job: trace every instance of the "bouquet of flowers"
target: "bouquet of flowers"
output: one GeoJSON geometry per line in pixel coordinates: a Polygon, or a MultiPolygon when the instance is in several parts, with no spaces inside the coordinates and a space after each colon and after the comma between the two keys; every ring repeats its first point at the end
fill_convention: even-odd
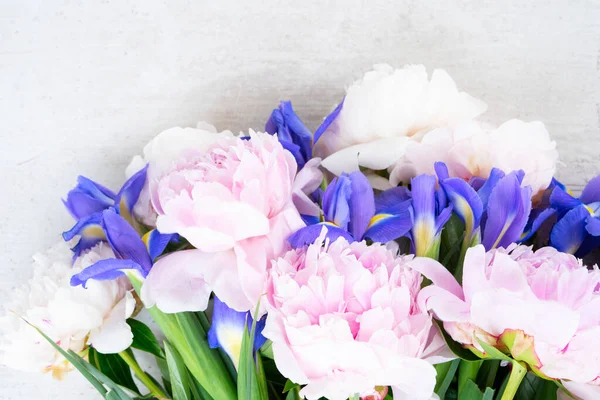
{"type": "Polygon", "coordinates": [[[543,123],[510,120],[497,127],[477,121],[487,105],[459,89],[445,71],[435,70],[430,78],[422,65],[397,69],[380,64],[349,87],[345,96],[313,134],[285,100],[272,112],[262,133],[251,130],[236,135],[202,122],[195,128],[172,128],[157,135],[129,165],[125,184],[116,192],[82,176],[63,201],[76,223],[48,253],[35,255],[34,275],[27,287],[17,291],[3,318],[2,363],[19,370],[50,372],[56,379],[77,368],[105,399],[331,399],[600,399],[600,272],[593,262],[600,244],[600,177],[592,178],[578,198],[554,178],[559,155],[543,123]],[[161,373],[149,374],[138,362],[143,352],[151,355],[161,373]],[[154,321],[152,329],[135,317],[146,314],[154,321]]]}

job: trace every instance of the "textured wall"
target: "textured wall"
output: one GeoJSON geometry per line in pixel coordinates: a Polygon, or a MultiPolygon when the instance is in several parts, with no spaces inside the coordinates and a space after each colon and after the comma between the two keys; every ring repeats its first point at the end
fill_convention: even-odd
{"type": "MultiPolygon", "coordinates": [[[[0,188],[0,303],[12,288],[30,277],[30,254],[49,247],[72,222],[58,200],[74,184],[77,174],[87,175],[115,189],[121,184],[126,163],[154,134],[174,125],[192,125],[201,118],[235,131],[251,127],[260,129],[279,99],[291,99],[297,111],[313,129],[342,95],[345,87],[378,61],[400,66],[409,63],[423,63],[429,68],[446,68],[461,88],[489,103],[485,118],[497,124],[512,117],[543,120],[558,143],[563,164],[558,177],[576,189],[600,170],[600,1],[591,0],[492,1],[488,0],[432,1],[222,1],[55,1],[1,0],[0,5],[0,188]]],[[[0,369],[0,399],[59,399],[94,398],[92,390],[76,375],[60,386],[47,378],[0,369]]]]}

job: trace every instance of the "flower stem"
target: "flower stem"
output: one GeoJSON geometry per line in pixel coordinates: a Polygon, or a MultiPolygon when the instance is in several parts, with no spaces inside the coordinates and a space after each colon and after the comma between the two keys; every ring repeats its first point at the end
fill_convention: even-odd
{"type": "Polygon", "coordinates": [[[518,362],[513,360],[512,366],[512,370],[510,374],[508,382],[502,395],[501,400],[512,400],[516,394],[519,387],[521,383],[527,372],[527,369],[518,362]]]}
{"type": "Polygon", "coordinates": [[[133,371],[136,377],[149,389],[151,394],[160,399],[164,399],[168,398],[161,388],[156,385],[152,380],[141,368],[135,359],[131,354],[126,351],[123,351],[118,354],[133,371]]]}
{"type": "Polygon", "coordinates": [[[477,376],[478,372],[483,362],[482,360],[475,361],[471,361],[461,360],[459,365],[458,380],[458,393],[459,397],[464,388],[464,386],[470,379],[475,383],[477,376]]]}

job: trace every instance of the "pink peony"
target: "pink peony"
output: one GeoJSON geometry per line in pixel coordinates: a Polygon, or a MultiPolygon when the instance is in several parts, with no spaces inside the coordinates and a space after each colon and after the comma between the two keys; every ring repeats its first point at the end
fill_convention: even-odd
{"type": "MultiPolygon", "coordinates": [[[[515,359],[528,363],[532,370],[545,377],[564,380],[570,387],[572,383],[593,385],[600,380],[600,348],[597,343],[600,332],[600,273],[596,267],[590,271],[575,257],[548,247],[533,252],[529,247],[515,245],[507,249],[492,250],[486,254],[482,245],[468,250],[464,264],[462,289],[448,271],[434,264],[427,265],[432,269],[420,269],[434,284],[423,289],[419,295],[419,305],[434,312],[437,318],[443,321],[445,329],[457,341],[477,352],[484,351],[476,339],[484,341],[511,355],[515,359]]],[[[600,393],[600,387],[595,386],[596,393],[600,393]]]]}
{"type": "Polygon", "coordinates": [[[163,233],[178,233],[198,249],[187,253],[185,266],[173,265],[177,257],[168,256],[158,262],[149,274],[145,300],[149,303],[168,304],[170,312],[189,310],[206,303],[198,298],[194,305],[189,303],[190,294],[181,293],[181,300],[177,295],[180,291],[171,289],[184,286],[175,283],[191,277],[195,283],[202,279],[227,305],[239,311],[252,309],[265,288],[267,270],[270,260],[286,251],[286,237],[304,225],[293,202],[293,191],[302,189],[294,186],[296,163],[294,157],[282,147],[277,138],[268,134],[251,132],[249,139],[223,135],[214,141],[214,133],[207,133],[213,141],[207,146],[183,148],[170,164],[170,168],[156,168],[150,163],[150,194],[154,208],[158,214],[156,222],[158,230],[163,233]],[[154,279],[153,275],[160,275],[162,279],[154,279]],[[164,294],[169,300],[159,298],[164,294]]]}
{"type": "Polygon", "coordinates": [[[305,385],[300,394],[309,399],[324,397],[333,400],[350,398],[356,393],[365,397],[372,395],[377,386],[392,386],[396,398],[403,396],[418,399],[429,399],[433,392],[436,372],[431,363],[448,360],[441,354],[446,348],[428,313],[418,307],[416,300],[422,280],[421,275],[410,267],[416,264],[438,263],[429,259],[414,259],[410,256],[396,257],[381,244],[367,246],[365,242],[348,243],[343,237],[329,244],[322,234],[317,242],[307,247],[291,251],[273,263],[267,295],[269,304],[267,320],[263,335],[272,340],[275,361],[280,372],[295,383],[305,385]]]}

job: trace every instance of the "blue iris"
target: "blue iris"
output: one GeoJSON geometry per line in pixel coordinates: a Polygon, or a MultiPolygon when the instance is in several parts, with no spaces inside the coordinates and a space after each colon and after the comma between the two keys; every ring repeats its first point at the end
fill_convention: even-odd
{"type": "Polygon", "coordinates": [[[559,218],[550,235],[550,244],[560,251],[574,254],[579,257],[583,257],[590,251],[600,245],[600,175],[589,181],[579,198],[574,197],[561,184],[554,188],[550,197],[550,205],[559,218]]]}
{"type": "Polygon", "coordinates": [[[63,202],[70,213],[77,221],[71,229],[63,233],[64,240],[68,241],[79,235],[80,239],[73,249],[75,257],[79,256],[82,252],[95,246],[99,242],[107,239],[101,225],[103,211],[107,209],[113,209],[131,223],[135,225],[132,215],[133,208],[138,199],[146,180],[147,166],[128,179],[118,193],[114,193],[105,187],[83,176],[79,176],[77,186],[68,193],[66,198],[63,202]]]}
{"type": "Polygon", "coordinates": [[[440,237],[442,229],[452,214],[452,206],[447,204],[447,199],[444,192],[440,190],[436,192],[436,178],[431,175],[421,175],[411,179],[412,208],[414,215],[414,225],[412,228],[411,235],[413,250],[417,256],[428,256],[437,259],[439,251],[440,241],[440,237]]]}
{"type": "Polygon", "coordinates": [[[450,178],[445,164],[437,162],[435,166],[440,186],[453,206],[454,211],[462,220],[466,224],[465,243],[471,244],[481,242],[487,250],[499,247],[505,247],[522,239],[524,231],[528,223],[531,207],[531,187],[521,185],[524,175],[523,171],[516,171],[506,174],[498,169],[492,169],[489,178],[485,180],[476,179],[470,183],[458,178],[450,178]]]}
{"type": "Polygon", "coordinates": [[[277,109],[274,109],[270,117],[265,126],[265,131],[270,134],[276,135],[283,147],[293,155],[298,165],[298,170],[304,167],[307,161],[312,158],[312,134],[299,118],[293,109],[290,101],[282,101],[277,109]]]}
{"type": "Polygon", "coordinates": [[[149,231],[142,239],[136,230],[120,215],[114,209],[110,208],[100,212],[99,224],[109,245],[115,254],[116,258],[106,259],[97,262],[71,277],[71,286],[85,285],[89,279],[100,280],[112,280],[124,275],[124,270],[136,270],[142,277],[146,277],[152,266],[154,261],[164,250],[170,241],[176,239],[176,234],[161,234],[156,230],[149,231]]]}
{"type": "Polygon", "coordinates": [[[412,216],[410,194],[404,190],[393,190],[386,193],[376,200],[371,186],[367,178],[360,172],[354,172],[349,174],[344,174],[333,180],[322,195],[321,199],[323,214],[322,220],[315,220],[305,219],[310,225],[299,230],[288,238],[289,243],[295,248],[311,244],[318,238],[324,226],[327,226],[327,237],[331,242],[342,236],[350,242],[367,239],[383,243],[406,235],[412,227],[412,216]]]}

